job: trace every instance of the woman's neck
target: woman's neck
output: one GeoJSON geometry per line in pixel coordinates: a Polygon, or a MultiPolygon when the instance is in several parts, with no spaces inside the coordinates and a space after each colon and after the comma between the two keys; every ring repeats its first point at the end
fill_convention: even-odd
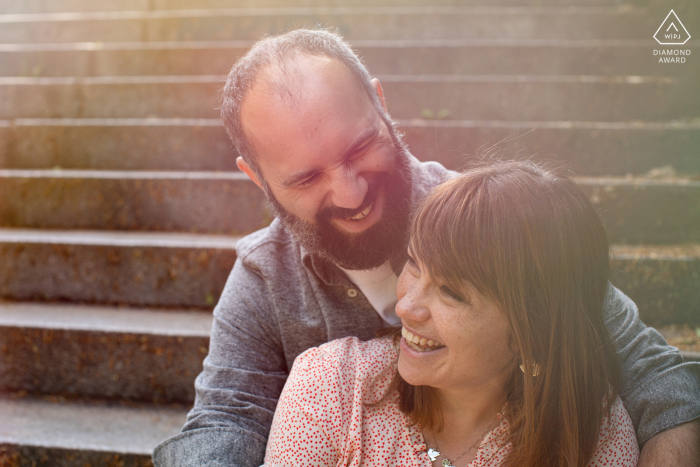
{"type": "Polygon", "coordinates": [[[471,389],[467,391],[450,389],[437,389],[438,399],[442,412],[444,424],[444,431],[450,431],[454,433],[463,432],[469,433],[475,430],[483,430],[488,423],[492,421],[505,404],[507,397],[505,390],[488,387],[480,390],[471,389]]]}
{"type": "MultiPolygon", "coordinates": [[[[499,422],[496,416],[501,410],[507,400],[504,384],[497,387],[471,388],[469,390],[437,389],[437,399],[442,412],[443,420],[443,429],[439,432],[432,430],[424,430],[424,437],[428,448],[436,449],[447,459],[459,466],[468,464],[474,457],[482,440],[488,432],[498,426],[499,422]]],[[[433,465],[441,466],[442,458],[434,460],[433,465]]]]}

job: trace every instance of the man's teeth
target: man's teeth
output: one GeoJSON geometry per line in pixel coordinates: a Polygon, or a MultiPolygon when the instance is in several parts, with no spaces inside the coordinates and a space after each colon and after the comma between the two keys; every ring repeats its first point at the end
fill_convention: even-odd
{"type": "Polygon", "coordinates": [[[411,332],[402,327],[401,333],[403,337],[411,348],[418,351],[426,351],[435,350],[444,346],[444,345],[437,341],[427,339],[416,336],[411,332]]]}
{"type": "Polygon", "coordinates": [[[360,220],[367,216],[370,212],[373,206],[373,202],[372,204],[368,205],[363,211],[348,219],[355,220],[360,220]]]}

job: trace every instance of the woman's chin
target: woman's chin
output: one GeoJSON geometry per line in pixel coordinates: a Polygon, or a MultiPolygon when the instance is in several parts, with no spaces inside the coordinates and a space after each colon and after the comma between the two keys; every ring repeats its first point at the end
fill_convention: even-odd
{"type": "Polygon", "coordinates": [[[397,367],[400,375],[404,381],[413,386],[417,386],[430,385],[430,372],[425,369],[417,368],[415,364],[407,362],[405,358],[403,360],[400,354],[397,367]]]}

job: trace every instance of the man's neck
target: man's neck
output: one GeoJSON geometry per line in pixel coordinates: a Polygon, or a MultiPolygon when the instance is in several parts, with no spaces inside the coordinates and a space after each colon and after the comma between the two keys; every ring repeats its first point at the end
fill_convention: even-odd
{"type": "Polygon", "coordinates": [[[396,294],[396,290],[397,276],[393,271],[389,262],[387,262],[377,268],[366,270],[348,270],[340,268],[347,276],[362,292],[373,307],[386,323],[392,325],[397,325],[400,321],[396,315],[394,307],[397,301],[396,294]]]}

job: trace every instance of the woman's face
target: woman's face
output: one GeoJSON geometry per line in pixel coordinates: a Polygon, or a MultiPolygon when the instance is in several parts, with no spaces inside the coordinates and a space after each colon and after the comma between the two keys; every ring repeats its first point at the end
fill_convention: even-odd
{"type": "Polygon", "coordinates": [[[513,366],[513,355],[508,346],[509,326],[501,311],[489,300],[468,286],[469,294],[462,291],[451,290],[448,286],[430,277],[418,258],[413,258],[409,251],[409,258],[398,280],[396,312],[403,324],[398,370],[405,381],[413,385],[425,385],[442,389],[464,389],[491,388],[499,391],[504,389],[513,366]]]}

